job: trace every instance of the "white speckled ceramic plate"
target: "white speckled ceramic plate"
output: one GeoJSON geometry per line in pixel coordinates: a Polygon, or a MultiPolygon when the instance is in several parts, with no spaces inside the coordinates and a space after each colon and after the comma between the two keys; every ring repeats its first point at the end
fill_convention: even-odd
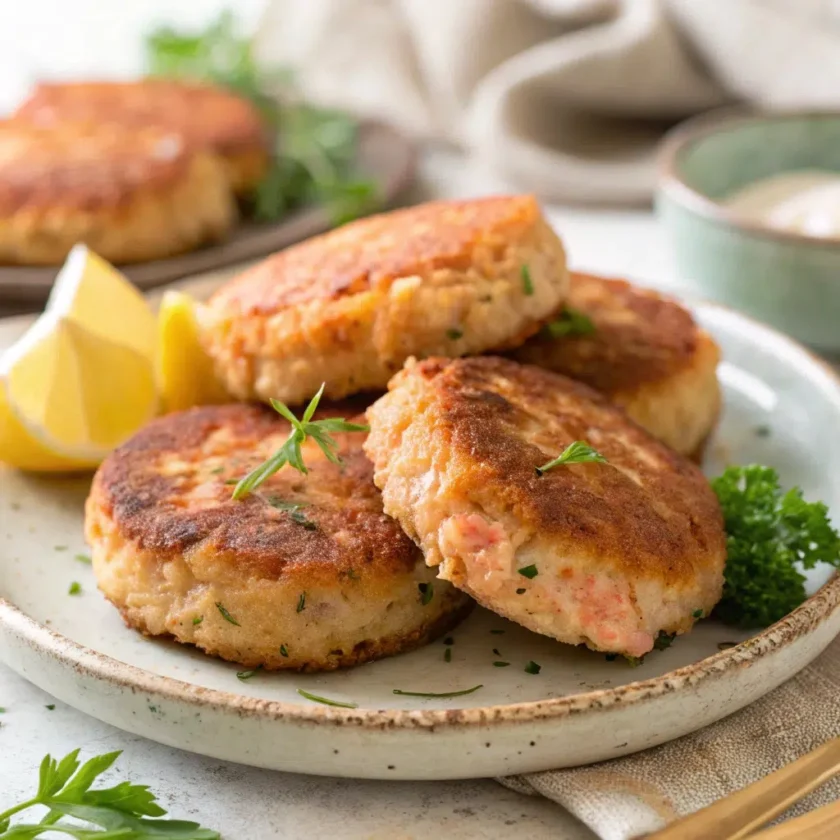
{"type": "MultiPolygon", "coordinates": [[[[560,645],[479,609],[453,633],[452,663],[444,663],[441,642],[416,652],[329,675],[258,674],[247,682],[237,681],[236,667],[174,644],[144,639],[123,626],[115,610],[97,593],[90,568],[73,558],[85,549],[82,537],[82,505],[90,478],[37,478],[0,470],[0,657],[25,677],[75,707],[117,726],[164,743],[229,760],[288,771],[375,778],[436,779],[510,774],[598,761],[649,747],[690,732],[737,710],[774,688],[815,658],[840,631],[840,578],[834,577],[794,613],[768,630],[751,636],[708,620],[664,652],[654,653],[637,669],[594,653],[560,645]],[[447,700],[394,696],[393,689],[445,692],[483,684],[472,694],[447,700]],[[334,708],[303,701],[296,688],[359,704],[358,709],[334,708]],[[543,666],[538,676],[523,670],[530,659],[543,666]],[[80,581],[83,594],[73,597],[67,593],[72,581],[80,581]],[[513,664],[505,669],[492,666],[499,657],[513,664]]],[[[800,483],[808,498],[822,498],[840,512],[840,382],[828,368],[790,340],[724,309],[701,305],[698,318],[721,342],[725,360],[720,370],[726,407],[709,459],[708,471],[717,472],[724,462],[763,462],[778,466],[786,483],[800,483]]],[[[0,326],[0,347],[15,337],[0,326]]]]}

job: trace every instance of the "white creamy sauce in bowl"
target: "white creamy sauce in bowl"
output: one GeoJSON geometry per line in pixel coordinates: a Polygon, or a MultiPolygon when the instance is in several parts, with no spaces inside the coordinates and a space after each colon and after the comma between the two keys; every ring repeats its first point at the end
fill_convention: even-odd
{"type": "Polygon", "coordinates": [[[840,172],[821,170],[796,170],[775,175],[753,182],[724,198],[721,203],[745,221],[776,229],[817,237],[840,240],[840,172]]]}

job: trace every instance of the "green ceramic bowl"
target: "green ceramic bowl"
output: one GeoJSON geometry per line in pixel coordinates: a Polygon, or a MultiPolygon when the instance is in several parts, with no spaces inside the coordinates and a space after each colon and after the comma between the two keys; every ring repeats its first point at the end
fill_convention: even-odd
{"type": "Polygon", "coordinates": [[[840,243],[800,234],[782,232],[739,221],[719,201],[750,182],[786,171],[808,168],[840,172],[840,113],[735,114],[731,112],[688,120],[668,135],[662,147],[660,177],[656,201],[658,214],[671,239],[683,280],[701,296],[724,303],[777,327],[821,351],[840,353],[840,243]]]}

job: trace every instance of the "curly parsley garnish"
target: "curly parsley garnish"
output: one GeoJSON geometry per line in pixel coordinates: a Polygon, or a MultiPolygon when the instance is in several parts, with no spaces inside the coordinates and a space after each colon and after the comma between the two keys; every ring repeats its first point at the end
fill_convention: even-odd
{"type": "Polygon", "coordinates": [[[775,469],[763,466],[730,467],[711,483],[721,505],[727,537],[727,561],[725,569],[723,597],[714,611],[725,622],[748,628],[767,626],[781,619],[806,599],[805,578],[798,567],[810,569],[821,563],[840,568],[840,536],[830,523],[826,505],[820,502],[806,503],[798,487],[783,493],[775,469]]]}
{"type": "Polygon", "coordinates": [[[587,443],[584,441],[576,441],[571,444],[556,458],[540,467],[535,468],[538,476],[542,476],[545,472],[561,465],[568,464],[592,462],[603,463],[608,463],[607,459],[605,458],[587,443]]]}
{"type": "Polygon", "coordinates": [[[538,574],[538,570],[535,564],[530,565],[525,567],[520,568],[517,570],[519,574],[529,579],[534,579],[538,574]]]}
{"type": "Polygon", "coordinates": [[[218,832],[203,828],[197,823],[180,820],[157,819],[167,814],[146,785],[136,785],[128,781],[106,788],[92,788],[96,779],[110,769],[122,752],[118,751],[93,757],[81,766],[78,757],[80,750],[76,749],[59,761],[47,754],[40,765],[38,788],[33,797],[0,813],[0,835],[28,840],[59,833],[72,837],[94,839],[99,836],[134,838],[156,837],[183,840],[221,840],[218,832]],[[37,822],[10,824],[11,816],[36,806],[46,807],[49,813],[37,822]]]}
{"type": "Polygon", "coordinates": [[[538,675],[541,670],[541,666],[537,663],[533,661],[530,661],[525,665],[524,670],[525,672],[532,675],[538,675]]]}
{"type": "MultiPolygon", "coordinates": [[[[329,432],[358,431],[369,431],[369,426],[347,422],[342,418],[330,418],[318,421],[311,421],[326,387],[324,383],[310,402],[299,421],[285,404],[277,400],[271,400],[272,407],[290,423],[292,428],[288,438],[282,447],[270,458],[239,481],[233,491],[232,498],[238,500],[246,497],[263,483],[287,464],[303,474],[310,472],[303,462],[301,444],[308,438],[314,440],[330,462],[337,464],[342,462],[337,453],[338,444],[329,432]]],[[[292,511],[293,518],[297,511],[292,511]]]]}
{"type": "Polygon", "coordinates": [[[567,306],[563,310],[558,318],[543,327],[543,332],[545,337],[554,339],[566,336],[591,334],[595,332],[595,326],[591,319],[585,313],[567,306]]]}

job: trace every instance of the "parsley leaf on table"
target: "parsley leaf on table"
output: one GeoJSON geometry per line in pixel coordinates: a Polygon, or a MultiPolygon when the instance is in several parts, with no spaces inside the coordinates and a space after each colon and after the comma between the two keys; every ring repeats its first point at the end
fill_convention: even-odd
{"type": "Polygon", "coordinates": [[[196,822],[158,819],[167,814],[146,785],[136,785],[127,781],[105,788],[92,788],[96,779],[110,769],[120,755],[120,751],[99,755],[80,765],[78,748],[59,761],[47,754],[40,765],[38,788],[33,797],[0,813],[0,839],[5,840],[32,840],[54,831],[81,840],[101,838],[122,838],[126,840],[144,840],[154,838],[174,840],[221,840],[218,832],[202,828],[196,822]],[[13,816],[35,806],[45,806],[49,811],[39,822],[10,824],[13,816]],[[66,817],[80,822],[67,822],[66,817]]]}

